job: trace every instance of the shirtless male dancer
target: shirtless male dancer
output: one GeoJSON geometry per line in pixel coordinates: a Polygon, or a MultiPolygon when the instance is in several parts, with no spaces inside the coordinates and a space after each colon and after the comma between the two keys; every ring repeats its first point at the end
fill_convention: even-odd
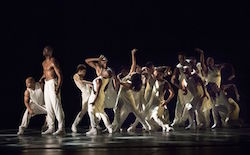
{"type": "Polygon", "coordinates": [[[44,90],[44,97],[45,105],[47,112],[47,117],[48,129],[44,132],[42,132],[42,134],[46,134],[61,135],[65,134],[65,130],[64,113],[61,102],[60,91],[62,84],[62,74],[58,63],[54,57],[52,56],[53,52],[53,50],[50,46],[46,46],[43,51],[43,55],[45,59],[42,64],[43,68],[43,75],[41,79],[45,81],[44,90]],[[58,128],[56,132],[54,132],[55,130],[55,116],[58,122],[58,128]]]}

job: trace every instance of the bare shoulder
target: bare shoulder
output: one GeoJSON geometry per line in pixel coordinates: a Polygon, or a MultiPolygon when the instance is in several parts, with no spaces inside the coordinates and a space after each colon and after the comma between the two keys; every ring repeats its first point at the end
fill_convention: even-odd
{"type": "Polygon", "coordinates": [[[26,89],[24,93],[24,96],[29,97],[30,94],[28,90],[26,89]]]}
{"type": "Polygon", "coordinates": [[[75,80],[78,80],[79,78],[79,76],[76,72],[73,76],[74,81],[75,80]]]}

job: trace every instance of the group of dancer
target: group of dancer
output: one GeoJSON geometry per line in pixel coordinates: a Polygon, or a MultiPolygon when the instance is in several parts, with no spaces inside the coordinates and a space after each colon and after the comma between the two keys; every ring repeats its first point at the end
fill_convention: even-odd
{"type": "MultiPolygon", "coordinates": [[[[103,54],[96,58],[89,58],[85,59],[86,64],[96,70],[96,78],[92,81],[85,80],[85,77],[87,68],[85,64],[79,64],[73,77],[74,82],[81,92],[82,98],[82,109],[77,115],[71,127],[73,133],[79,132],[77,127],[85,114],[88,114],[90,121],[90,128],[86,135],[96,135],[101,128],[99,124],[102,120],[108,133],[120,132],[122,124],[124,123],[130,113],[134,114],[136,118],[127,129],[127,133],[135,131],[139,122],[142,126],[142,130],[149,131],[156,131],[161,130],[166,133],[172,131],[177,127],[182,127],[186,129],[199,129],[223,127],[229,127],[239,124],[239,114],[240,108],[236,101],[239,101],[239,95],[235,84],[221,85],[221,71],[227,64],[214,64],[214,58],[208,57],[205,62],[204,52],[200,49],[195,49],[200,55],[200,63],[193,57],[187,58],[183,53],[178,55],[179,62],[172,72],[171,66],[154,66],[153,62],[148,62],[143,66],[139,66],[136,62],[136,55],[137,49],[133,49],[131,52],[132,63],[130,69],[122,68],[117,76],[107,64],[108,60],[103,54]],[[175,95],[172,85],[178,89],[174,120],[171,122],[169,117],[168,104],[175,95]],[[109,117],[104,110],[106,107],[114,110],[114,119],[111,124],[109,117]],[[228,89],[233,88],[235,92],[235,96],[229,96],[228,89]]],[[[58,63],[53,56],[53,50],[50,46],[46,46],[43,51],[43,55],[45,59],[42,64],[43,68],[43,74],[39,82],[36,82],[33,77],[29,77],[25,80],[27,89],[24,94],[24,102],[26,109],[17,135],[22,135],[28,126],[30,118],[39,114],[46,114],[46,120],[42,130],[42,134],[65,135],[65,130],[64,113],[61,102],[60,91],[62,84],[62,74],[58,63]],[[58,128],[55,132],[55,117],[58,122],[58,128]]],[[[234,77],[234,70],[232,67],[232,74],[228,79],[230,82],[234,77]]]]}

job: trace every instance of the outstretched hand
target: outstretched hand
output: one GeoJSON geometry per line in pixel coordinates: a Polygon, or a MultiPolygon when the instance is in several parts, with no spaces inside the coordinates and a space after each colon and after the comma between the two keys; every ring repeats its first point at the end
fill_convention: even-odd
{"type": "Polygon", "coordinates": [[[135,48],[133,50],[132,48],[131,54],[135,54],[137,52],[135,51],[139,51],[135,48]]]}

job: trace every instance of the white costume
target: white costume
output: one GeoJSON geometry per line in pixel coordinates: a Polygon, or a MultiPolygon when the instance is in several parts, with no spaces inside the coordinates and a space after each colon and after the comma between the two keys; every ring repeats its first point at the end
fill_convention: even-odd
{"type": "Polygon", "coordinates": [[[30,97],[29,105],[34,114],[31,115],[29,114],[28,109],[26,109],[23,116],[21,125],[19,126],[19,130],[18,134],[23,134],[24,130],[25,129],[27,128],[29,124],[30,118],[36,115],[43,114],[47,114],[44,104],[43,92],[41,88],[39,83],[36,83],[35,86],[35,90],[28,88],[26,89],[29,91],[30,97]]]}
{"type": "MultiPolygon", "coordinates": [[[[148,124],[141,113],[140,113],[138,109],[137,110],[136,102],[134,94],[135,92],[132,90],[126,88],[121,85],[117,96],[116,104],[114,110],[114,120],[112,126],[113,124],[114,131],[118,131],[121,127],[121,126],[131,112],[135,115],[136,119],[137,117],[138,119],[146,130],[149,130],[149,126],[148,124]]],[[[122,81],[132,82],[128,79],[130,79],[130,75],[128,75],[122,79],[124,80],[122,81]]],[[[140,92],[141,91],[137,92],[140,93],[140,92]]]]}
{"type": "Polygon", "coordinates": [[[109,133],[112,133],[112,130],[111,125],[109,119],[104,110],[104,105],[105,95],[104,90],[109,81],[109,78],[106,78],[106,79],[100,76],[93,80],[93,87],[88,102],[88,112],[90,119],[91,126],[91,130],[85,134],[96,134],[97,130],[96,132],[97,125],[95,117],[96,117],[103,120],[105,127],[108,129],[109,133]],[[98,80],[101,80],[102,82],[97,98],[96,97],[97,89],[97,85],[96,81],[98,80]],[[94,102],[95,97],[96,99],[94,102]]]}
{"type": "Polygon", "coordinates": [[[156,80],[154,85],[153,88],[150,100],[149,101],[146,108],[150,117],[150,119],[152,119],[161,127],[163,131],[169,131],[173,129],[168,125],[169,121],[167,108],[166,110],[162,105],[161,107],[161,102],[165,100],[164,99],[165,93],[164,92],[166,88],[165,86],[167,83],[167,81],[166,80],[162,81],[156,80]],[[167,114],[167,115],[165,114],[166,112],[167,114]]]}
{"type": "MultiPolygon", "coordinates": [[[[178,89],[177,101],[176,103],[175,112],[175,116],[172,124],[171,125],[173,126],[177,124],[177,125],[183,123],[183,117],[182,119],[183,115],[183,112],[185,105],[192,97],[192,94],[191,96],[190,91],[187,91],[187,94],[184,95],[184,91],[182,89],[178,89]]],[[[179,73],[178,80],[180,84],[186,83],[186,77],[184,73],[183,72],[183,65],[182,65],[179,63],[176,67],[179,71],[179,73]]]]}
{"type": "MultiPolygon", "coordinates": [[[[197,114],[200,119],[201,120],[205,120],[204,117],[204,113],[203,115],[201,107],[204,99],[205,98],[201,98],[203,97],[205,92],[203,91],[202,84],[197,84],[197,81],[195,81],[195,77],[190,77],[188,78],[187,79],[187,88],[190,92],[192,96],[191,101],[190,99],[187,103],[186,101],[185,107],[183,113],[183,115],[185,115],[189,114],[189,118],[188,116],[189,122],[189,126],[185,129],[188,129],[194,126],[194,115],[196,111],[197,113],[197,114]]],[[[205,125],[203,124],[197,124],[200,126],[205,125]]],[[[199,76],[197,75],[192,75],[195,76],[199,76]]],[[[185,118],[184,116],[183,119],[185,118]]],[[[199,123],[201,123],[200,121],[199,123]]]]}
{"type": "Polygon", "coordinates": [[[107,89],[105,90],[105,94],[104,107],[106,108],[110,108],[108,109],[113,108],[115,107],[115,104],[117,96],[117,92],[114,88],[113,83],[113,78],[111,78],[110,77],[109,82],[107,86],[107,89]]]}
{"type": "MultiPolygon", "coordinates": [[[[208,98],[204,98],[202,105],[202,111],[204,114],[204,116],[205,120],[200,120],[201,118],[198,117],[198,115],[197,115],[198,119],[196,120],[199,121],[198,123],[198,125],[200,121],[201,122],[205,122],[207,128],[208,127],[210,126],[210,111],[212,108],[212,103],[209,93],[207,92],[207,88],[205,87],[205,92],[208,98]]],[[[203,73],[202,75],[202,69],[201,64],[199,61],[196,66],[198,70],[198,74],[199,76],[202,80],[205,86],[207,80],[207,79],[203,73]]]]}
{"type": "MultiPolygon", "coordinates": [[[[74,79],[74,81],[77,87],[81,90],[82,102],[82,109],[77,115],[71,128],[73,132],[77,132],[77,128],[76,128],[78,124],[79,124],[82,119],[84,115],[87,111],[88,103],[88,101],[90,94],[91,89],[90,88],[88,84],[84,84],[79,81],[78,81],[74,79]]],[[[78,76],[80,78],[78,74],[75,74],[75,76],[78,76]]]]}
{"type": "Polygon", "coordinates": [[[228,120],[238,120],[239,116],[239,107],[237,103],[231,98],[227,98],[225,94],[221,89],[218,94],[217,92],[215,100],[213,100],[214,105],[213,106],[212,112],[214,121],[214,125],[211,127],[214,128],[218,125],[218,120],[220,114],[222,125],[225,126],[227,125],[228,120]]]}
{"type": "Polygon", "coordinates": [[[57,95],[55,91],[55,88],[57,84],[57,80],[56,79],[52,79],[47,81],[45,79],[44,93],[44,97],[45,105],[47,112],[47,116],[48,130],[41,134],[47,134],[53,132],[55,129],[55,116],[58,122],[58,129],[56,133],[55,134],[60,131],[64,132],[65,125],[64,118],[64,113],[61,102],[60,93],[57,95]]]}

